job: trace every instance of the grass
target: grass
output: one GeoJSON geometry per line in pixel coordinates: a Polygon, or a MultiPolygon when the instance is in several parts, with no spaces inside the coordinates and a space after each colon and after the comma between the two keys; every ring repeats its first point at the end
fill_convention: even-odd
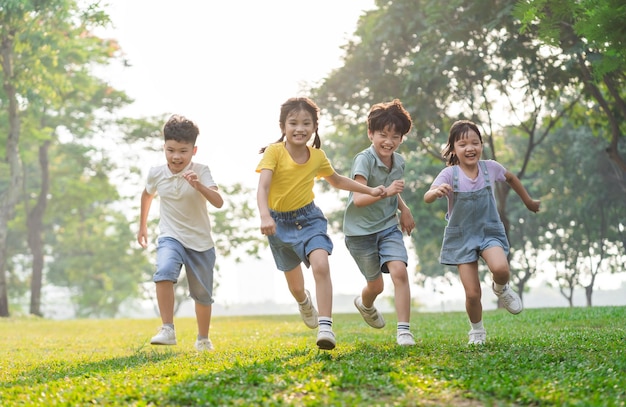
{"type": "Polygon", "coordinates": [[[171,347],[154,347],[147,343],[160,323],[156,320],[86,320],[54,321],[28,318],[0,320],[0,406],[255,406],[544,406],[626,406],[626,307],[528,309],[515,317],[502,310],[486,311],[484,317],[489,342],[483,347],[467,347],[468,322],[465,313],[413,313],[412,328],[419,342],[417,346],[408,348],[395,345],[395,318],[386,314],[387,326],[380,330],[369,328],[357,314],[334,315],[334,325],[339,345],[332,351],[319,351],[315,346],[315,330],[308,330],[297,316],[221,317],[213,319],[211,334],[216,351],[199,355],[192,347],[195,337],[194,318],[178,318],[176,322],[179,344],[171,347]]]}

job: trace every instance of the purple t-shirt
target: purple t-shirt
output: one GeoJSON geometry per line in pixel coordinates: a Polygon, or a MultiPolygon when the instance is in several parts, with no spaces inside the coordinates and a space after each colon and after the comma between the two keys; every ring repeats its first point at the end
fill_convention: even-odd
{"type": "MultiPolygon", "coordinates": [[[[474,179],[470,179],[459,166],[459,178],[458,182],[459,192],[469,192],[479,190],[485,187],[485,182],[481,167],[482,166],[478,165],[478,176],[474,179]]],[[[507,170],[499,162],[492,160],[483,160],[486,164],[495,201],[495,182],[502,182],[506,181],[505,174],[507,170]]],[[[448,166],[441,171],[433,182],[431,186],[438,186],[445,183],[453,187],[453,166],[448,166]]],[[[449,218],[454,204],[453,199],[453,193],[447,194],[448,202],[448,212],[446,218],[449,218]]]]}

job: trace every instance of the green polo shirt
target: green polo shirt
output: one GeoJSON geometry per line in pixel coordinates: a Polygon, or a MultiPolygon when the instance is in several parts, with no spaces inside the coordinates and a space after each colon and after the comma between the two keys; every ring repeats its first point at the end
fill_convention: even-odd
{"type": "MultiPolygon", "coordinates": [[[[344,215],[343,231],[346,236],[362,236],[376,233],[398,224],[397,214],[398,208],[398,199],[397,195],[385,198],[364,207],[354,206],[353,193],[350,192],[346,209],[344,215]]],[[[392,169],[388,168],[380,159],[371,145],[369,148],[357,154],[354,159],[351,174],[352,179],[359,174],[367,180],[367,186],[374,187],[381,185],[389,186],[392,182],[403,178],[405,162],[401,155],[394,153],[392,169]]]]}

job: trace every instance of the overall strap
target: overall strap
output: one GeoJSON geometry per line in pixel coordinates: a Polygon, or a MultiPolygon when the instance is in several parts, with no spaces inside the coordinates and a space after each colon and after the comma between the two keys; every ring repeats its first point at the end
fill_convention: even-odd
{"type": "Polygon", "coordinates": [[[453,192],[458,192],[459,188],[459,170],[458,165],[453,165],[453,192]]]}
{"type": "Polygon", "coordinates": [[[480,168],[482,169],[483,175],[485,182],[485,186],[491,188],[491,184],[487,167],[486,163],[484,160],[480,160],[479,163],[480,168]]]}

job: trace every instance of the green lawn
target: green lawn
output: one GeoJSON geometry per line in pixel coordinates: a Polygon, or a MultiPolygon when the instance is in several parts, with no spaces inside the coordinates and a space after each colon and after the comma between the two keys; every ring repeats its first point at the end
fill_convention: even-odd
{"type": "Polygon", "coordinates": [[[88,320],[54,321],[27,318],[0,320],[0,406],[46,405],[151,406],[181,405],[188,406],[274,406],[278,405],[369,406],[547,406],[626,406],[626,307],[595,307],[591,308],[528,309],[516,317],[503,310],[485,311],[484,319],[489,341],[483,348],[466,346],[469,327],[465,313],[414,313],[411,325],[419,344],[413,348],[399,347],[395,344],[395,317],[387,314],[387,326],[379,331],[368,327],[357,314],[334,315],[334,325],[338,346],[334,351],[319,351],[315,346],[315,331],[305,327],[298,316],[222,317],[213,319],[211,335],[216,351],[199,355],[193,348],[196,321],[192,318],[178,318],[176,323],[179,345],[170,347],[153,347],[148,342],[159,324],[159,320],[88,320]]]}

